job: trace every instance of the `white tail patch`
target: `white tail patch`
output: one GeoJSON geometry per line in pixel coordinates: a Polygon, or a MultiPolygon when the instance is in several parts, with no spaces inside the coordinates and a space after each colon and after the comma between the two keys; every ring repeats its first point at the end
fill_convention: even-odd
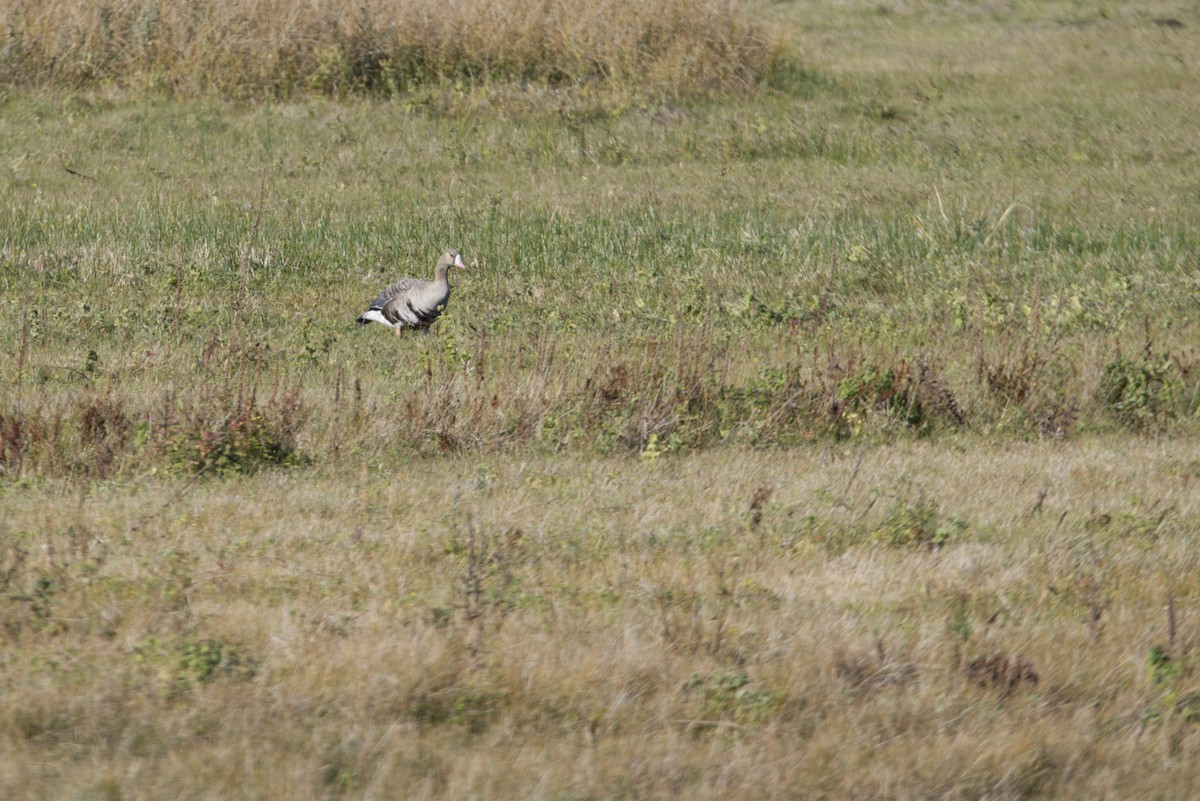
{"type": "Polygon", "coordinates": [[[380,309],[371,309],[360,316],[359,320],[365,322],[377,322],[391,328],[396,327],[384,317],[380,309]]]}

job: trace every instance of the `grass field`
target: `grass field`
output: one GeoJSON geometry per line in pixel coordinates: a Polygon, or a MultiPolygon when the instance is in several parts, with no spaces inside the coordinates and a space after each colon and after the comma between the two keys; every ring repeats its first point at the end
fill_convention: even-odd
{"type": "Polygon", "coordinates": [[[259,74],[231,68],[183,34],[90,51],[105,15],[49,0],[3,11],[38,20],[0,31],[0,640],[0,796],[34,798],[1192,798],[1200,785],[1200,589],[1194,557],[1200,510],[1200,15],[1172,3],[695,3],[715,16],[622,16],[620,3],[583,5],[609,37],[547,37],[525,52],[510,43],[547,23],[531,17],[475,42],[482,62],[446,46],[415,54],[399,84],[349,52],[366,27],[293,30],[259,74]],[[396,276],[427,273],[445,246],[460,247],[469,265],[434,332],[401,339],[353,319],[396,276]]]}

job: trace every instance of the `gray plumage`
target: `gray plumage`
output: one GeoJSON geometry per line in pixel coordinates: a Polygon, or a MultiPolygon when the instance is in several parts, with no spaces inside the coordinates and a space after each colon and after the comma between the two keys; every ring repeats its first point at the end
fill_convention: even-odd
{"type": "Polygon", "coordinates": [[[428,329],[447,306],[451,290],[449,275],[451,268],[466,269],[458,250],[452,248],[443,253],[436,265],[434,280],[403,278],[388,286],[370,305],[368,311],[358,317],[357,322],[361,325],[376,322],[394,329],[398,337],[405,329],[428,329]]]}

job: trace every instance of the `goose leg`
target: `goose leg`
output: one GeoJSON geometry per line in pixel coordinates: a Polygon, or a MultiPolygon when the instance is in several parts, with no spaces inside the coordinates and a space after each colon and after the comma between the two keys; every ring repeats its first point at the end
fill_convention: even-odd
{"type": "Polygon", "coordinates": [[[396,338],[400,339],[402,335],[404,329],[398,325],[394,330],[396,338]]]}

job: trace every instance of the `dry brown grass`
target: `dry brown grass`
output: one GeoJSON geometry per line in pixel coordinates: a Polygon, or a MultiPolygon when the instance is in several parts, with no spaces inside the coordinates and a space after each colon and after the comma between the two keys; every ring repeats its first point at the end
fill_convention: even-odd
{"type": "Polygon", "coordinates": [[[341,94],[368,90],[392,95],[434,78],[462,78],[481,83],[497,77],[576,84],[598,79],[619,84],[636,83],[651,91],[688,92],[748,83],[762,78],[769,52],[763,36],[746,20],[740,3],[723,0],[678,0],[649,4],[617,0],[552,0],[540,4],[509,0],[375,0],[349,4],[335,0],[214,0],[184,4],[154,0],[91,3],[80,0],[36,0],[0,7],[0,83],[78,86],[114,82],[190,94],[214,89],[231,94],[274,95],[310,90],[341,94]]]}
{"type": "Polygon", "coordinates": [[[1191,539],[1200,518],[1192,444],[1121,439],[976,450],[927,444],[764,453],[731,450],[653,462],[561,458],[436,460],[412,470],[274,473],[228,483],[147,480],[118,486],[55,484],[6,489],[0,635],[4,643],[0,787],[6,797],[212,798],[445,797],[929,798],[1146,797],[1197,781],[1195,561],[1191,539]],[[938,546],[901,544],[885,536],[921,505],[952,535],[938,546]]]}

